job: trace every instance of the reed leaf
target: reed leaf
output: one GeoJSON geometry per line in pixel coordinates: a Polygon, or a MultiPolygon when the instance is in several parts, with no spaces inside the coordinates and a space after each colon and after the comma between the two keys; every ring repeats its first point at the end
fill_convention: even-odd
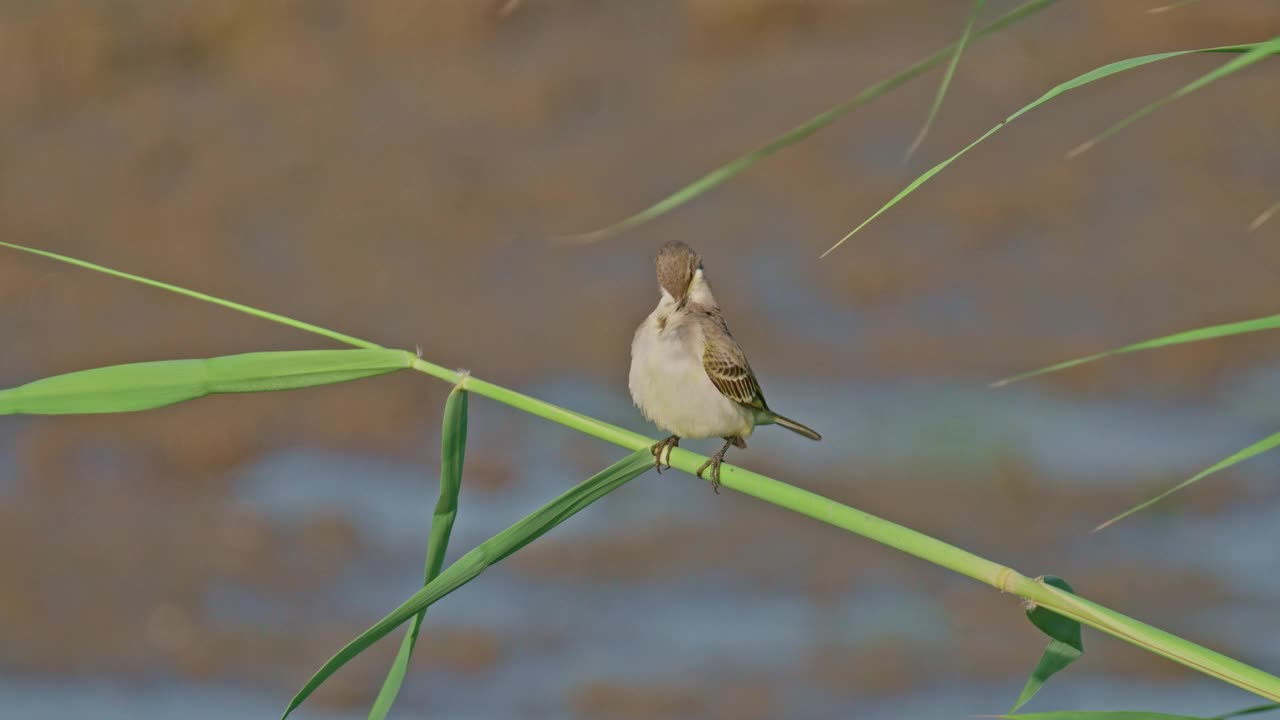
{"type": "MultiPolygon", "coordinates": [[[[1083,649],[1080,623],[1039,606],[1035,606],[1027,610],[1027,618],[1049,638],[1050,642],[1037,665],[1033,670],[1010,712],[1015,712],[1032,698],[1043,686],[1051,676],[1064,669],[1082,656],[1083,649]]],[[[1071,586],[1064,580],[1055,576],[1043,576],[1042,582],[1073,593],[1071,586]]]]}
{"type": "Polygon", "coordinates": [[[140,362],[96,368],[49,377],[0,391],[0,414],[81,414],[131,412],[161,407],[218,393],[240,393],[286,390],[351,381],[410,368],[416,357],[407,351],[386,349],[261,352],[197,359],[140,362]]]}
{"type": "Polygon", "coordinates": [[[1033,377],[1063,370],[1117,355],[1170,346],[1280,328],[1280,314],[1247,320],[1219,324],[1171,334],[1131,344],[1058,363],[995,381],[989,386],[996,388],[1033,377]]]}
{"type": "Polygon", "coordinates": [[[1219,67],[1205,74],[1168,95],[1138,110],[1114,124],[1099,134],[1068,152],[1067,157],[1072,158],[1091,149],[1100,142],[1136,121],[1173,101],[1226,76],[1257,62],[1270,55],[1280,53],[1280,36],[1269,41],[1257,45],[1243,54],[1230,60],[1219,67]]]}
{"type": "Polygon", "coordinates": [[[954,44],[952,53],[923,126],[906,152],[906,159],[910,158],[923,142],[936,118],[953,77],[962,53],[969,43],[974,25],[980,14],[984,5],[984,0],[975,0],[959,41],[954,44]]]}
{"type": "Polygon", "coordinates": [[[288,326],[326,337],[345,344],[357,347],[373,349],[380,348],[377,344],[292,318],[178,286],[125,272],[57,253],[6,242],[0,242],[0,246],[43,257],[86,269],[157,288],[288,326]]]}
{"type": "Polygon", "coordinates": [[[1268,54],[1274,54],[1280,50],[1270,47],[1270,42],[1160,53],[1122,60],[1092,70],[1056,86],[1037,99],[1010,115],[958,152],[927,170],[823,253],[820,257],[825,257],[839,247],[868,224],[909,195],[956,160],[993,135],[1006,125],[1030,111],[1066,92],[1119,73],[1138,68],[1156,62],[1190,54],[1216,52],[1229,52],[1250,53],[1260,46],[1268,45],[1268,54]]]}
{"type": "MultiPolygon", "coordinates": [[[[440,489],[432,520],[424,571],[424,587],[440,575],[457,511],[467,439],[467,393],[456,385],[447,398],[442,426],[440,489]]],[[[369,714],[370,720],[383,720],[391,708],[402,685],[420,630],[426,612],[425,608],[413,616],[392,665],[369,714]]]]}
{"type": "Polygon", "coordinates": [[[1136,711],[1061,711],[1003,715],[998,717],[1013,720],[1228,720],[1232,718],[1273,711],[1280,708],[1280,704],[1266,704],[1251,707],[1221,715],[1206,718],[1199,716],[1192,716],[1136,711]]]}
{"type": "Polygon", "coordinates": [[[1156,7],[1149,9],[1147,12],[1151,14],[1156,14],[1180,9],[1192,5],[1200,0],[1179,0],[1179,1],[1156,7]]]}
{"type": "Polygon", "coordinates": [[[1270,712],[1280,709],[1280,704],[1276,703],[1269,703],[1245,708],[1209,718],[1208,720],[1228,720],[1232,718],[1263,713],[1270,712]]]}
{"type": "MultiPolygon", "coordinates": [[[[855,109],[908,82],[949,58],[954,62],[962,45],[998,31],[1053,4],[1057,0],[1031,0],[1016,7],[990,24],[971,33],[971,37],[949,45],[895,75],[865,89],[849,100],[813,117],[762,146],[715,169],[648,207],[620,221],[599,229],[565,237],[566,242],[585,244],[608,238],[634,228],[669,212],[720,185],[776,152],[804,139],[855,109]]],[[[945,92],[945,83],[940,92],[945,92]]]]}
{"type": "Polygon", "coordinates": [[[1138,710],[1061,710],[1053,712],[1026,712],[1020,715],[1000,715],[1007,720],[1204,720],[1203,718],[1190,715],[1170,715],[1163,712],[1146,712],[1138,710]]]}
{"type": "Polygon", "coordinates": [[[485,570],[538,538],[592,503],[653,467],[653,458],[647,448],[631,454],[567,491],[522,520],[465,554],[396,609],[345,646],[319,669],[291,701],[282,717],[286,717],[331,675],[374,643],[445,596],[474,579],[485,570]]]}
{"type": "Polygon", "coordinates": [[[1257,216],[1248,227],[1249,232],[1257,231],[1264,224],[1280,211],[1280,202],[1277,202],[1270,206],[1257,216]]]}
{"type": "Polygon", "coordinates": [[[1272,449],[1280,445],[1280,433],[1276,433],[1237,452],[1167,490],[1115,516],[1094,528],[1095,533],[1156,503],[1200,480],[1272,449]]]}

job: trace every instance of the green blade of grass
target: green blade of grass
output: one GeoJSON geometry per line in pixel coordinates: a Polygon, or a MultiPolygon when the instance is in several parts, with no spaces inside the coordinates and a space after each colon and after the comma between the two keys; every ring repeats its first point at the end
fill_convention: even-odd
{"type": "Polygon", "coordinates": [[[1097,526],[1093,532],[1099,531],[1156,503],[1198,481],[1206,477],[1270,450],[1280,445],[1280,433],[1276,433],[1235,453],[1154,497],[1139,504],[1097,526]]]}
{"type": "Polygon", "coordinates": [[[1264,317],[1209,326],[1176,333],[1069,360],[995,381],[989,386],[996,388],[1033,377],[1059,371],[1116,355],[1169,346],[1280,328],[1280,314],[1264,317]]]}
{"type": "Polygon", "coordinates": [[[1090,71],[1056,86],[1037,99],[1010,115],[958,152],[929,169],[914,180],[902,190],[823,253],[820,257],[825,257],[839,247],[868,224],[902,200],[956,160],[993,135],[1010,122],[1058,96],[1066,92],[1116,74],[1167,59],[1198,53],[1215,52],[1249,52],[1260,44],[1253,44],[1168,52],[1149,55],[1114,62],[1090,71]]]}
{"type": "MultiPolygon", "coordinates": [[[[855,109],[917,77],[948,58],[958,58],[957,50],[963,40],[949,45],[893,76],[865,89],[849,100],[814,117],[758,148],[708,173],[647,208],[622,220],[597,230],[565,237],[566,241],[579,244],[587,244],[619,234],[652,220],[684,204],[718,186],[776,152],[809,136],[855,109]]],[[[1031,0],[1016,7],[990,24],[972,33],[970,40],[975,40],[1000,30],[1056,2],[1056,0],[1031,0]]]]}
{"type": "MultiPolygon", "coordinates": [[[[440,575],[457,511],[467,437],[467,392],[456,386],[447,398],[442,427],[442,452],[439,497],[433,514],[424,570],[424,588],[440,575]]],[[[383,720],[392,706],[401,687],[426,612],[425,608],[413,616],[396,657],[369,714],[370,720],[383,720]]]]}
{"type": "Polygon", "coordinates": [[[1136,111],[1108,128],[1094,137],[1077,146],[1067,153],[1067,158],[1073,158],[1089,150],[1105,139],[1143,117],[1176,100],[1200,88],[1259,61],[1265,57],[1280,53],[1280,36],[1269,41],[1258,44],[1250,50],[1187,84],[1170,94],[1136,111]]]}
{"type": "MultiPolygon", "coordinates": [[[[266,310],[100,265],[57,253],[0,241],[1,246],[127,280],[230,309],[248,315],[331,339],[341,343],[364,349],[384,349],[376,343],[266,310]]],[[[413,369],[456,384],[462,380],[463,374],[424,360],[419,357],[413,363],[413,369]]]]}
{"type": "Polygon", "coordinates": [[[1248,707],[1243,709],[1212,717],[1207,720],[1228,720],[1232,718],[1274,711],[1280,708],[1280,704],[1273,703],[1266,704],[1248,707]]]}
{"type": "Polygon", "coordinates": [[[487,568],[517,551],[592,503],[653,467],[653,455],[645,448],[629,455],[564,493],[525,518],[465,554],[396,609],[349,643],[323,665],[293,698],[282,717],[286,717],[330,676],[349,661],[400,625],[450,593],[478,576],[487,568]]]}
{"type": "Polygon", "coordinates": [[[250,315],[326,337],[351,346],[373,349],[380,348],[377,344],[285,316],[167,283],[135,275],[57,253],[0,241],[0,246],[47,258],[164,290],[235,310],[250,315]]]}
{"type": "Polygon", "coordinates": [[[984,6],[984,0],[975,0],[960,39],[955,45],[930,109],[923,126],[906,152],[906,159],[910,158],[923,142],[938,114],[963,52],[970,40],[973,28],[984,6]]]}
{"type": "MultiPolygon", "coordinates": [[[[1048,679],[1080,658],[1083,653],[1081,624],[1038,605],[1027,610],[1027,618],[1049,638],[1050,642],[1024,686],[1010,712],[1015,712],[1032,698],[1043,686],[1048,679]]],[[[1074,592],[1066,581],[1055,576],[1044,576],[1039,581],[1070,592],[1074,592]]]]}
{"type": "Polygon", "coordinates": [[[79,414],[129,412],[161,407],[218,393],[237,393],[287,390],[350,381],[410,368],[417,358],[407,351],[386,349],[359,349],[268,352],[251,353],[200,359],[143,362],[96,368],[49,377],[0,391],[0,414],[79,414]]]}
{"type": "Polygon", "coordinates": [[[1006,720],[1204,720],[1203,717],[1195,717],[1191,715],[1170,715],[1163,712],[1145,712],[1138,710],[1060,710],[1053,712],[1026,712],[1020,715],[1000,715],[1006,720]]]}
{"type": "Polygon", "coordinates": [[[1147,12],[1151,14],[1156,14],[1166,12],[1183,8],[1198,2],[1198,0],[1178,0],[1180,1],[1149,9],[1147,12]]]}

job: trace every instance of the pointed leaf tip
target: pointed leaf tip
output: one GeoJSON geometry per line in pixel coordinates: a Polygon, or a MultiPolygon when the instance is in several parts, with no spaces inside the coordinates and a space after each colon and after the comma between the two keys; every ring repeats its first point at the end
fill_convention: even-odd
{"type": "MultiPolygon", "coordinates": [[[[1040,606],[1034,606],[1026,612],[1027,618],[1051,640],[1010,711],[1015,712],[1033,698],[1050,678],[1076,661],[1083,653],[1081,629],[1080,623],[1040,606]]],[[[1047,575],[1038,580],[1044,584],[1072,592],[1071,586],[1061,578],[1047,575]]]]}
{"type": "Polygon", "coordinates": [[[974,26],[982,10],[985,0],[974,0],[971,11],[965,25],[959,41],[954,44],[948,64],[945,70],[932,104],[923,125],[906,152],[903,161],[908,162],[917,149],[921,146],[937,116],[955,73],[959,60],[970,40],[974,26]]]}
{"type": "MultiPolygon", "coordinates": [[[[714,169],[646,208],[613,224],[588,232],[563,236],[571,243],[587,244],[603,240],[625,232],[656,218],[680,206],[715,188],[778,151],[806,138],[857,108],[915,78],[953,55],[959,42],[944,47],[925,59],[914,64],[895,75],[865,89],[850,99],[813,117],[752,151],[714,169]]],[[[971,32],[971,39],[977,39],[994,33],[1057,2],[1057,0],[1027,0],[980,29],[971,32]]]]}
{"type": "Polygon", "coordinates": [[[1095,528],[1094,533],[1151,506],[1206,477],[1280,446],[1280,432],[1277,432],[1229,456],[1176,485],[1112,518],[1095,528]]]}

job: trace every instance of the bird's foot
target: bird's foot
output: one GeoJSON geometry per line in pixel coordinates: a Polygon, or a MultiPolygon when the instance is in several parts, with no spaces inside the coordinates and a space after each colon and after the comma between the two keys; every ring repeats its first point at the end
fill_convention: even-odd
{"type": "Polygon", "coordinates": [[[655,457],[655,469],[660,475],[664,468],[670,468],[671,466],[668,461],[670,452],[672,448],[678,447],[680,439],[679,436],[672,435],[651,446],[650,451],[655,457]]]}
{"type": "Polygon", "coordinates": [[[713,491],[719,495],[718,489],[720,485],[720,469],[723,459],[729,448],[736,445],[745,446],[745,444],[741,438],[726,438],[726,442],[724,446],[712,456],[697,470],[696,474],[699,478],[703,478],[703,474],[709,467],[711,470],[711,479],[713,491]]]}
{"type": "Polygon", "coordinates": [[[723,458],[718,453],[710,458],[698,469],[696,474],[699,478],[703,478],[704,471],[709,467],[711,468],[711,479],[713,491],[717,494],[719,494],[718,488],[720,484],[720,466],[723,458]]]}

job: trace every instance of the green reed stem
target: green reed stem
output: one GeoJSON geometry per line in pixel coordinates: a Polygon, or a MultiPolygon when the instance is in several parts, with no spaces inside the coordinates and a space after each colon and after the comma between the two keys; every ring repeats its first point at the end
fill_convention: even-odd
{"type": "MultiPolygon", "coordinates": [[[[722,466],[720,480],[722,486],[862,536],[1022,598],[1200,672],[1272,700],[1280,701],[1280,678],[1025,575],[1017,571],[924,534],[806,490],[727,463],[722,466]]],[[[633,451],[652,446],[653,439],[418,358],[412,368],[472,392],[633,451]]],[[[707,457],[678,447],[670,453],[669,464],[693,475],[707,457]]]]}

